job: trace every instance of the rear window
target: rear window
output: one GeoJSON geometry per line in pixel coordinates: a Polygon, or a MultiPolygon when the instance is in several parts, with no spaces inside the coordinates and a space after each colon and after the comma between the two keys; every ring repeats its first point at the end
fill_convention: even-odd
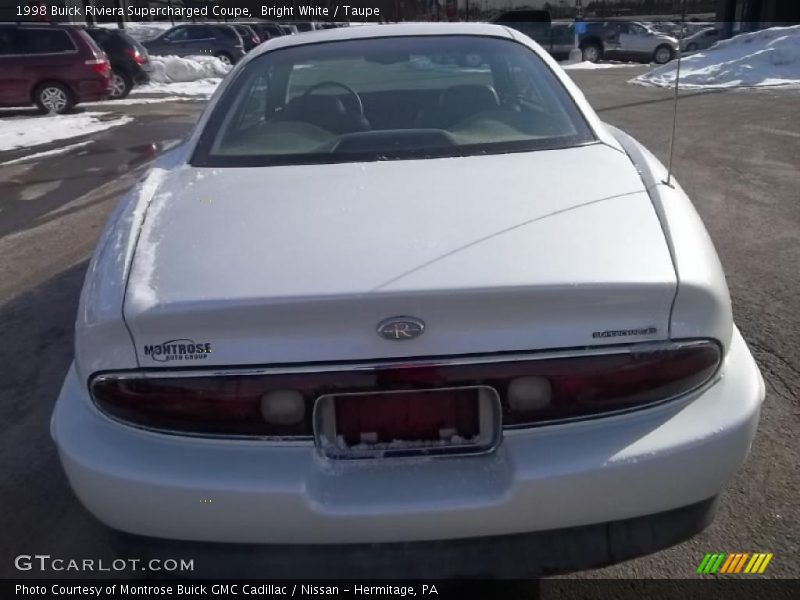
{"type": "Polygon", "coordinates": [[[69,34],[65,30],[45,28],[20,28],[16,30],[13,41],[13,54],[50,54],[72,52],[76,51],[77,49],[69,34]]]}
{"type": "Polygon", "coordinates": [[[15,30],[10,27],[4,27],[0,26],[0,55],[14,54],[14,46],[15,30]]]}
{"type": "Polygon", "coordinates": [[[595,139],[584,118],[552,71],[527,47],[511,40],[473,36],[422,36],[365,39],[302,45],[265,53],[247,64],[224,93],[204,129],[192,162],[198,166],[249,166],[473,155],[565,147],[587,143],[595,139]]]}
{"type": "Polygon", "coordinates": [[[236,31],[233,27],[229,26],[220,26],[214,28],[214,31],[218,37],[221,37],[229,39],[238,41],[238,36],[236,31]]]}

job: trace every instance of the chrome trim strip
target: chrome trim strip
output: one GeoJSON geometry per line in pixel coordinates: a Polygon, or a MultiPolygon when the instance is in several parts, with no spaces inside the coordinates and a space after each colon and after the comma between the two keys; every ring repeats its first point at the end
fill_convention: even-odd
{"type": "Polygon", "coordinates": [[[225,376],[288,374],[303,373],[318,373],[386,369],[412,366],[417,367],[425,367],[512,362],[527,360],[542,360],[603,355],[628,354],[640,352],[653,352],[661,350],[674,350],[692,346],[719,345],[712,340],[697,340],[644,342],[625,345],[605,346],[593,346],[577,349],[547,351],[514,352],[508,354],[465,356],[435,357],[429,358],[413,356],[401,359],[394,359],[329,363],[319,363],[295,366],[289,365],[274,367],[230,367],[188,368],[176,370],[149,368],[142,370],[112,371],[99,373],[89,379],[92,381],[108,379],[147,379],[225,376]]]}

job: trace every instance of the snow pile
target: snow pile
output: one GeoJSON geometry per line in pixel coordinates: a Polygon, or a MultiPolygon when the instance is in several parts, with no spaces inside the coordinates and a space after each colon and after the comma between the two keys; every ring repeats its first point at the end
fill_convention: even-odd
{"type": "Polygon", "coordinates": [[[107,113],[93,112],[86,112],[77,114],[37,116],[31,117],[12,117],[4,118],[0,114],[0,151],[3,151],[46,144],[61,140],[92,134],[130,122],[132,118],[128,116],[121,116],[114,118],[107,118],[107,113]]]}
{"type": "Polygon", "coordinates": [[[207,99],[215,90],[223,78],[231,68],[213,56],[189,56],[185,57],[169,56],[150,56],[150,60],[153,67],[150,84],[138,87],[133,90],[132,94],[136,95],[145,94],[161,94],[187,96],[194,96],[207,99]]]}
{"type": "Polygon", "coordinates": [[[585,62],[573,63],[565,62],[559,63],[562,68],[566,70],[591,70],[624,67],[629,67],[642,66],[638,63],[618,62],[611,62],[595,63],[588,61],[583,61],[585,62]]]}
{"type": "Polygon", "coordinates": [[[169,56],[151,56],[150,61],[153,67],[153,71],[150,75],[152,83],[161,83],[192,82],[193,81],[222,78],[227,74],[231,67],[225,64],[217,58],[212,56],[189,56],[185,57],[169,56]]]}
{"type": "MultiPolygon", "coordinates": [[[[800,25],[789,27],[777,27],[739,35],[727,40],[720,41],[710,48],[684,58],[681,66],[680,87],[688,89],[775,86],[800,87],[800,25]]],[[[677,67],[677,62],[673,61],[632,80],[633,83],[666,87],[674,86],[677,67]]]]}

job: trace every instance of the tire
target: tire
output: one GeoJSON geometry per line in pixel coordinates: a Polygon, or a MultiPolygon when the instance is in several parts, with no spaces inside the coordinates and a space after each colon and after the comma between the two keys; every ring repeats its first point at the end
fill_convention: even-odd
{"type": "Polygon", "coordinates": [[[674,57],[674,52],[672,48],[666,45],[658,46],[654,52],[653,61],[657,64],[665,64],[671,61],[674,57]]]}
{"type": "Polygon", "coordinates": [[[38,86],[34,93],[33,98],[34,102],[42,112],[49,114],[63,114],[71,110],[75,104],[75,100],[70,90],[62,84],[54,82],[47,82],[38,86]]]}
{"type": "Polygon", "coordinates": [[[694,52],[698,50],[699,49],[697,43],[693,42],[689,44],[688,44],[686,48],[687,53],[688,52],[694,52]]]}
{"type": "Polygon", "coordinates": [[[113,100],[122,99],[128,96],[133,87],[133,82],[130,76],[125,73],[118,71],[112,71],[111,75],[112,81],[112,90],[109,99],[113,100]]]}
{"type": "Polygon", "coordinates": [[[225,52],[219,52],[214,55],[214,56],[227,65],[234,65],[233,60],[230,55],[225,52]]]}
{"type": "Polygon", "coordinates": [[[602,47],[595,43],[587,43],[581,47],[582,56],[582,60],[588,62],[596,63],[602,58],[603,52],[602,47]]]}

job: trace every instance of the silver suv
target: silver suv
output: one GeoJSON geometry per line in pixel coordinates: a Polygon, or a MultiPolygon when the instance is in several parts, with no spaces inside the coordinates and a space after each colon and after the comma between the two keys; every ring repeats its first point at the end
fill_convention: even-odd
{"type": "Polygon", "coordinates": [[[580,36],[579,44],[585,61],[596,62],[604,58],[643,61],[664,64],[676,57],[679,50],[678,39],[656,31],[643,22],[621,21],[604,21],[602,22],[586,22],[586,32],[580,36]]]}
{"type": "Polygon", "coordinates": [[[234,64],[245,55],[244,45],[240,36],[232,26],[221,24],[182,24],[168,30],[154,39],[142,42],[151,55],[171,55],[182,56],[207,54],[215,56],[227,64],[234,64]]]}

